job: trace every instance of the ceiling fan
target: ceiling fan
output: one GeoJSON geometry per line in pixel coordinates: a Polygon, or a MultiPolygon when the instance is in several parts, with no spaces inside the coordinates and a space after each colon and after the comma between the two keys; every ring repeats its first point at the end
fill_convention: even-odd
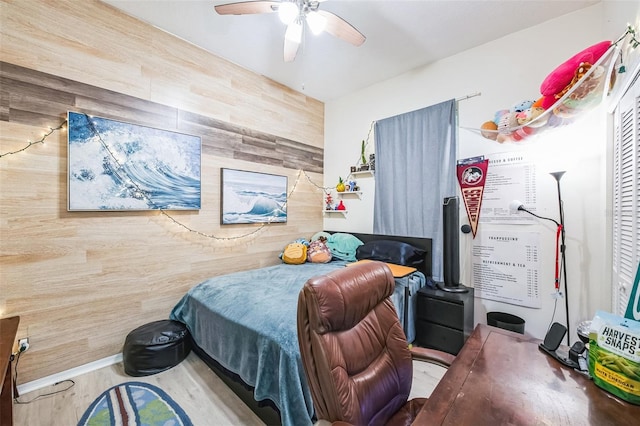
{"type": "Polygon", "coordinates": [[[304,28],[308,27],[314,34],[319,34],[324,31],[356,46],[362,45],[366,38],[356,28],[340,17],[330,12],[319,9],[320,3],[326,0],[292,0],[270,1],[256,0],[258,1],[246,1],[224,4],[215,6],[216,12],[221,15],[232,15],[278,13],[280,20],[287,25],[284,41],[284,62],[290,62],[294,60],[302,40],[304,28]]]}

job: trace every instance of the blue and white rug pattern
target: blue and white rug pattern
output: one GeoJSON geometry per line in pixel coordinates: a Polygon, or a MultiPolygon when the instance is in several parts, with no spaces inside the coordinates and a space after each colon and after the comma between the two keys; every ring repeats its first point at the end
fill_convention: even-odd
{"type": "Polygon", "coordinates": [[[102,393],[90,406],[79,421],[78,426],[180,426],[194,426],[189,418],[176,402],[171,399],[166,393],[157,387],[146,383],[138,382],[127,382],[115,386],[102,393]]]}

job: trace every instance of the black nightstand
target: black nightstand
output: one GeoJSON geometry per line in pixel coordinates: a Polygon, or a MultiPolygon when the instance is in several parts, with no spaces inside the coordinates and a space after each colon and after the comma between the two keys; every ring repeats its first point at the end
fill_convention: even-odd
{"type": "Polygon", "coordinates": [[[474,289],[470,287],[468,293],[453,293],[427,287],[423,287],[417,293],[416,330],[416,345],[423,347],[441,350],[456,355],[460,350],[473,330],[474,320],[474,289]]]}

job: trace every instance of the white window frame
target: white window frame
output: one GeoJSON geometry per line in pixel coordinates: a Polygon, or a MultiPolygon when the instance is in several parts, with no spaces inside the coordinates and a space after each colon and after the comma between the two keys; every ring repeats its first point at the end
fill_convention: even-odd
{"type": "Polygon", "coordinates": [[[612,312],[624,316],[640,259],[640,79],[636,79],[621,98],[613,114],[614,124],[614,134],[612,190],[612,256],[612,312]]]}

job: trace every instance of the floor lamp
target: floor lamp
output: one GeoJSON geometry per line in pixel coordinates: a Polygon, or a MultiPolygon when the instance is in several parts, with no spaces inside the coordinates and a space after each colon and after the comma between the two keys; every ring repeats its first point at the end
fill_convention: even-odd
{"type": "MultiPolygon", "coordinates": [[[[550,218],[540,216],[526,209],[520,201],[514,200],[511,204],[511,208],[517,211],[523,211],[535,217],[553,222],[557,225],[557,234],[556,239],[560,238],[560,268],[558,268],[558,252],[556,252],[556,274],[555,279],[556,289],[559,289],[562,277],[564,277],[565,297],[565,306],[567,322],[566,329],[567,327],[567,345],[570,346],[570,334],[568,296],[568,290],[566,272],[565,247],[565,237],[564,218],[563,205],[560,188],[560,179],[566,173],[564,171],[550,173],[556,179],[560,214],[560,222],[550,218]]],[[[557,241],[555,246],[558,247],[557,241]]]]}
{"type": "Polygon", "coordinates": [[[565,294],[565,306],[567,321],[567,345],[570,346],[570,327],[568,297],[568,285],[566,269],[565,244],[565,236],[564,215],[563,204],[561,194],[560,180],[565,173],[565,171],[558,171],[550,173],[555,179],[557,183],[557,187],[559,210],[561,229],[561,244],[560,248],[561,252],[561,264],[562,276],[564,276],[565,294]]]}

